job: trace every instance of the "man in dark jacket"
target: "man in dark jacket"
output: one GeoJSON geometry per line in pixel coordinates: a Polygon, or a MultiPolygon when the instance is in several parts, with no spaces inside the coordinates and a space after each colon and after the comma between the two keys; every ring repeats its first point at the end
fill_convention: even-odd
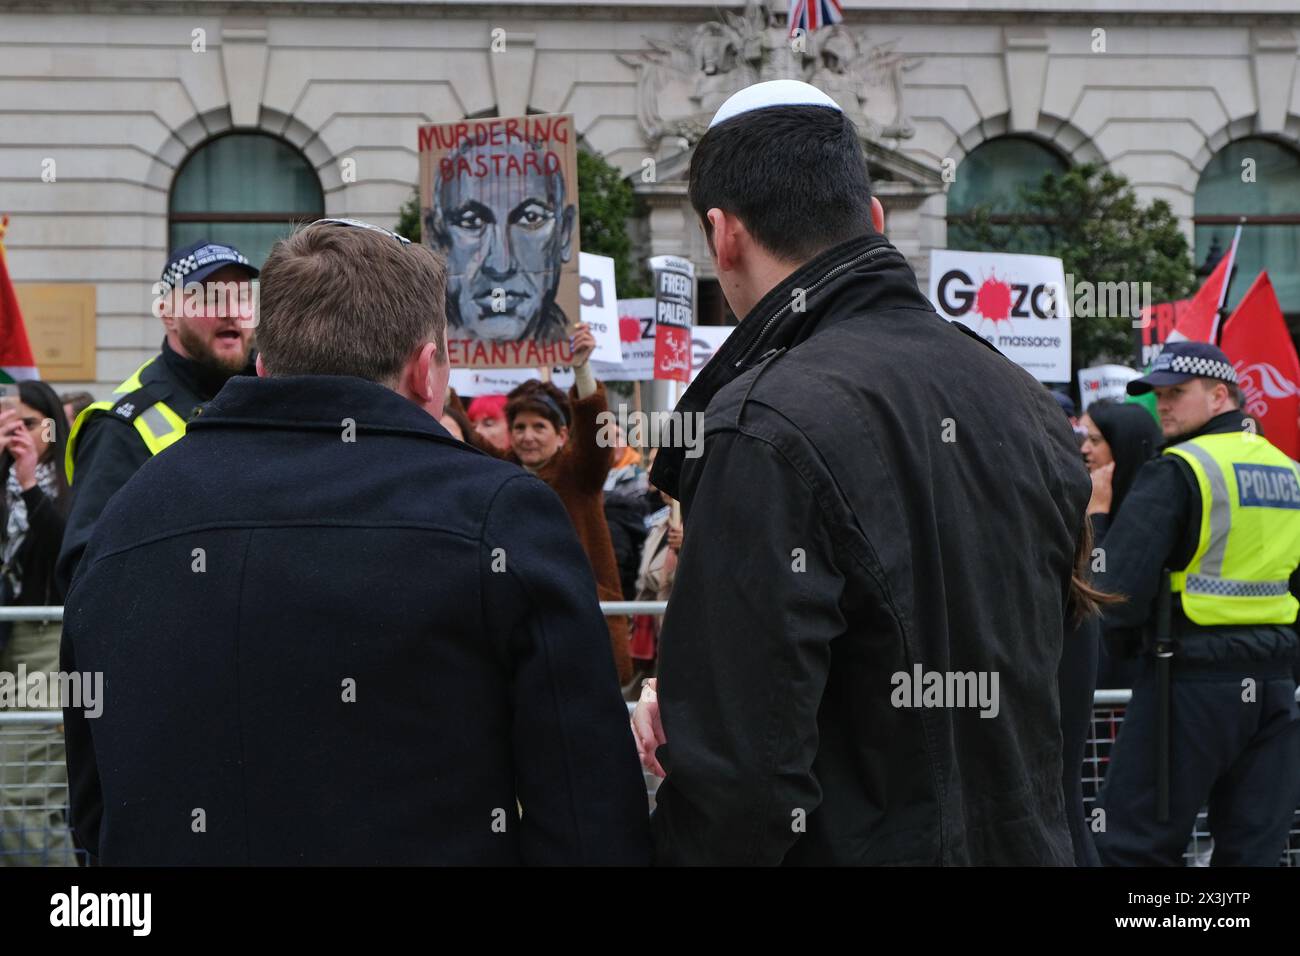
{"type": "Polygon", "coordinates": [[[65,451],[65,464],[73,495],[57,570],[60,588],[67,590],[93,528],[108,501],[150,457],[184,436],[186,425],[234,374],[253,374],[251,362],[256,270],[236,248],[204,240],[178,249],[170,256],[154,289],[158,294],[155,307],[166,331],[160,354],[150,359],[114,390],[111,400],[92,403],[76,417],[65,451]]]}
{"type": "Polygon", "coordinates": [[[679,447],[660,449],[651,482],[682,501],[686,534],[663,631],[658,703],[644,695],[635,722],[646,763],[666,770],[653,823],[658,862],[749,864],[1071,864],[1072,853],[1061,793],[1061,744],[1055,676],[1089,483],[1069,427],[1054,400],[1036,381],[977,337],[935,315],[902,255],[886,241],[854,127],[829,98],[805,84],[780,81],[748,88],[726,102],[694,153],[689,185],[724,292],[742,322],[681,399],[677,412],[704,417],[703,455],[690,460],[679,447]]]}
{"type": "Polygon", "coordinates": [[[1165,451],[1142,468],[1105,537],[1105,566],[1095,583],[1128,599],[1107,611],[1106,623],[1116,651],[1141,658],[1132,699],[1110,761],[1099,803],[1105,814],[1096,842],[1104,864],[1127,866],[1179,866],[1199,810],[1208,804],[1214,865],[1278,865],[1300,795],[1300,720],[1293,669],[1300,644],[1295,630],[1300,556],[1300,467],[1255,431],[1257,424],[1242,413],[1234,366],[1218,348],[1206,342],[1167,344],[1149,374],[1128,384],[1130,394],[1156,391],[1165,451]],[[1170,675],[1169,804],[1165,815],[1157,809],[1157,668],[1153,657],[1156,608],[1164,569],[1171,570],[1167,658],[1170,675]]]}
{"type": "Polygon", "coordinates": [[[592,575],[559,499],[542,481],[453,439],[438,423],[449,374],[445,359],[444,266],[438,254],[374,227],[326,219],[277,244],[263,269],[258,375],[232,379],[179,443],[147,463],[110,503],[94,532],[67,602],[64,668],[104,672],[103,714],[93,724],[78,711],[66,710],[72,825],[89,851],[105,864],[641,864],[649,860],[647,804],[592,575]]]}

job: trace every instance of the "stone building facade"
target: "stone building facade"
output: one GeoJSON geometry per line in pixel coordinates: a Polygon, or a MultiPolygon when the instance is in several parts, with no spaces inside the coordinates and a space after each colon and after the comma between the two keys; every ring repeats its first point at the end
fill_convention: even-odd
{"type": "Polygon", "coordinates": [[[1238,213],[1250,215],[1257,248],[1242,248],[1268,266],[1288,314],[1300,314],[1300,13],[1292,0],[881,0],[846,0],[844,25],[789,42],[782,3],[607,0],[427,2],[83,0],[0,5],[0,209],[12,218],[6,244],[15,282],[94,285],[95,371],[88,384],[101,395],[156,350],[162,334],[150,311],[151,291],[170,245],[192,236],[233,237],[257,260],[292,219],[347,215],[391,226],[417,179],[417,126],[471,116],[571,112],[584,145],[620,167],[646,201],[649,216],[633,225],[640,254],[686,254],[709,281],[710,263],[684,191],[692,146],[712,112],[732,91],[756,80],[790,75],[815,83],[836,98],[858,123],[892,238],[925,281],[930,249],[948,245],[950,200],[965,185],[965,202],[1054,165],[1098,160],[1130,178],[1142,198],[1168,200],[1200,258],[1238,213]],[[1259,156],[1256,190],[1234,189],[1238,166],[1259,156]]]}

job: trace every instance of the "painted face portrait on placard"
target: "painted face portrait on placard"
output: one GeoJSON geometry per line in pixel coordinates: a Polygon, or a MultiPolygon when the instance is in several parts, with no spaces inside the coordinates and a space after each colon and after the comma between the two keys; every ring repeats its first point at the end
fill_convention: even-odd
{"type": "Polygon", "coordinates": [[[565,263],[573,259],[575,207],[567,193],[563,167],[550,143],[515,136],[502,143],[479,144],[468,138],[438,163],[433,182],[433,206],[427,211],[425,226],[434,245],[447,256],[448,273],[447,310],[451,336],[476,340],[558,342],[567,336],[570,319],[555,301],[565,263]]]}

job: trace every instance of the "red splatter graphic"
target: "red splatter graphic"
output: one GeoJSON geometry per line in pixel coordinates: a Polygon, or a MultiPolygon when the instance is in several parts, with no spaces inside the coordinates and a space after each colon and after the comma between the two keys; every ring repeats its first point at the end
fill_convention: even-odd
{"type": "Polygon", "coordinates": [[[975,306],[975,310],[984,318],[994,321],[1009,321],[1011,306],[1011,287],[1006,283],[992,277],[985,280],[978,290],[975,306]]]}
{"type": "Polygon", "coordinates": [[[639,342],[641,335],[641,325],[640,320],[634,317],[625,316],[621,316],[619,322],[620,342],[639,342]]]}

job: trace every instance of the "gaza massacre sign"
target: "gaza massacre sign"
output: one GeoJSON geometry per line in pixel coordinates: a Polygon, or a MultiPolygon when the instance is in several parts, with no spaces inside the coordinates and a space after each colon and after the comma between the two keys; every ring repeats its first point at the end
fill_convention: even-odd
{"type": "Polygon", "coordinates": [[[1042,382],[1068,382],[1071,378],[1070,353],[1071,346],[1070,301],[1061,260],[1055,257],[937,250],[931,252],[929,297],[939,315],[969,327],[1042,382]]]}

